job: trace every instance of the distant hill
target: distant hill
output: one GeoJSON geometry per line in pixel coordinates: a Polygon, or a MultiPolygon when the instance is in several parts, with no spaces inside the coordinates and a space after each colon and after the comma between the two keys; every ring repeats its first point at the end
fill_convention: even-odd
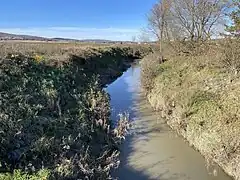
{"type": "Polygon", "coordinates": [[[0,32],[0,40],[30,40],[43,41],[50,40],[47,38],[40,37],[36,36],[26,35],[21,35],[6,33],[0,32]]]}
{"type": "Polygon", "coordinates": [[[24,40],[41,41],[59,41],[76,42],[87,42],[104,43],[116,43],[120,41],[114,41],[102,39],[86,39],[80,40],[76,39],[64,38],[57,38],[59,37],[53,38],[46,38],[37,36],[25,35],[12,34],[8,33],[0,32],[0,40],[24,40]]]}
{"type": "Polygon", "coordinates": [[[98,39],[84,39],[80,40],[76,39],[64,38],[52,38],[49,40],[56,41],[68,41],[83,42],[92,42],[103,43],[114,42],[110,40],[98,39]]]}

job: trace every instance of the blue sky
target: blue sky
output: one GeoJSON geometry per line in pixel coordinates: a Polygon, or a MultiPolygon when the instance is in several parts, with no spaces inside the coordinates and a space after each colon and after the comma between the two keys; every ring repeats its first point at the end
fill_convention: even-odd
{"type": "Polygon", "coordinates": [[[146,14],[157,0],[1,0],[0,23],[0,31],[12,33],[35,35],[49,37],[62,37],[82,39],[97,38],[101,38],[115,40],[131,40],[132,36],[138,35],[142,27],[146,26],[146,14]]]}

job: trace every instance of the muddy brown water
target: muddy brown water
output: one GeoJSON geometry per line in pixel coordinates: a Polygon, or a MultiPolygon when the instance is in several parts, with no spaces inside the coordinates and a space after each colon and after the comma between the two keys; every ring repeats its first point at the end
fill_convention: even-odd
{"type": "Polygon", "coordinates": [[[227,175],[216,165],[207,166],[206,162],[199,152],[190,147],[186,141],[169,128],[162,118],[161,120],[158,114],[154,112],[147,101],[141,93],[140,82],[140,69],[137,64],[133,64],[123,75],[107,87],[107,91],[111,97],[112,119],[117,121],[119,113],[128,113],[132,122],[132,126],[128,136],[121,147],[120,166],[115,172],[112,172],[113,176],[121,180],[200,180],[229,180],[233,179],[227,175]]]}

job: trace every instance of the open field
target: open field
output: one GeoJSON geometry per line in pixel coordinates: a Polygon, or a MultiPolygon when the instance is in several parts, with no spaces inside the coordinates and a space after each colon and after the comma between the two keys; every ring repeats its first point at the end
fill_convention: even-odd
{"type": "Polygon", "coordinates": [[[6,41],[4,42],[0,42],[0,56],[3,57],[9,54],[21,54],[33,56],[34,55],[43,55],[48,59],[63,61],[67,60],[69,56],[70,55],[75,54],[73,55],[86,56],[91,55],[92,52],[99,48],[103,49],[106,48],[111,48],[115,47],[124,48],[130,48],[133,54],[136,53],[148,51],[152,47],[149,45],[125,44],[114,44],[86,43],[58,42],[49,42],[51,43],[46,42],[26,41],[28,42],[18,41],[6,41]]]}

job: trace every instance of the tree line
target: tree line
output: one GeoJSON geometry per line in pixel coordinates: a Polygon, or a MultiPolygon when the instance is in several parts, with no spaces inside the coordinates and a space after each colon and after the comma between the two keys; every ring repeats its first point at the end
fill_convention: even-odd
{"type": "Polygon", "coordinates": [[[163,40],[164,41],[186,40],[195,41],[205,41],[210,39],[213,37],[218,37],[221,31],[223,31],[225,25],[227,31],[231,34],[238,34],[240,27],[240,0],[160,0],[154,5],[148,15],[148,22],[147,31],[153,35],[161,44],[163,40]]]}

